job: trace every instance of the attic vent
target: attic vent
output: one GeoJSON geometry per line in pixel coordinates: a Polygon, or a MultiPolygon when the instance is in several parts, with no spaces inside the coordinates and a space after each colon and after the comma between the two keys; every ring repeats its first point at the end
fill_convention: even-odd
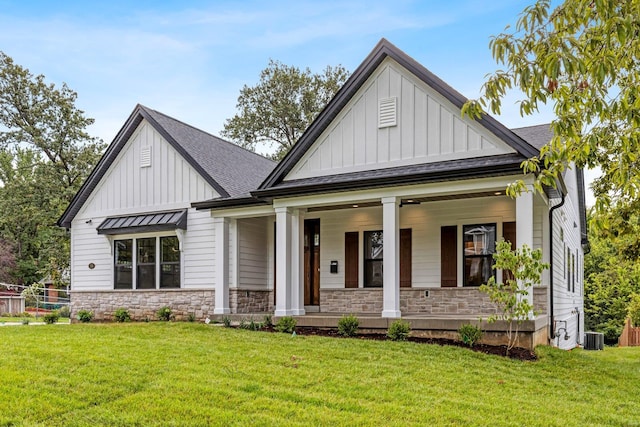
{"type": "Polygon", "coordinates": [[[151,147],[149,146],[147,147],[143,147],[141,151],[140,158],[140,167],[150,167],[151,165],[151,147]]]}
{"type": "Polygon", "coordinates": [[[397,97],[391,97],[389,98],[383,98],[379,100],[379,116],[378,127],[380,128],[396,126],[397,124],[397,97]]]}

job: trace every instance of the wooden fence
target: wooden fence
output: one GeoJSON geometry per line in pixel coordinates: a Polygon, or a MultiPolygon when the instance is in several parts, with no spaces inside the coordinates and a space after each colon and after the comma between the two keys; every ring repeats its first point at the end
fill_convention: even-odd
{"type": "Polygon", "coordinates": [[[640,327],[631,327],[631,319],[627,318],[623,331],[619,339],[619,346],[623,347],[626,346],[640,346],[640,327]]]}

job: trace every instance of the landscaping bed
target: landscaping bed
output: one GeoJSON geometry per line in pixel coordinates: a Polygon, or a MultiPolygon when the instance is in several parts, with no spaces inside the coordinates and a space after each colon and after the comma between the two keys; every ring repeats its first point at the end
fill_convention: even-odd
{"type": "MultiPolygon", "coordinates": [[[[535,352],[524,348],[516,347],[512,348],[507,355],[507,347],[503,345],[476,344],[470,347],[460,341],[442,338],[432,338],[409,336],[406,341],[427,344],[433,344],[443,346],[447,345],[466,348],[486,354],[502,356],[507,356],[512,359],[531,361],[537,360],[537,356],[535,352]]],[[[312,327],[296,327],[296,334],[301,335],[309,335],[342,338],[338,333],[337,329],[333,329],[312,327]]],[[[355,339],[380,340],[385,341],[390,339],[384,334],[365,333],[360,333],[351,338],[355,339]]],[[[261,330],[271,332],[277,332],[271,327],[266,327],[261,330]]]]}

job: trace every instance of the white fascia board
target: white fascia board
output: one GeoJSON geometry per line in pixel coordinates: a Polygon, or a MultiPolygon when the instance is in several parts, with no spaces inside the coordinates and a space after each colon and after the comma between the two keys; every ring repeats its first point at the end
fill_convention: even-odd
{"type": "Polygon", "coordinates": [[[442,182],[394,187],[351,191],[286,198],[273,199],[273,208],[286,207],[329,206],[333,205],[377,201],[384,197],[399,197],[404,198],[427,197],[471,193],[487,191],[504,191],[508,185],[518,179],[524,179],[527,184],[533,181],[533,177],[517,175],[442,182]]]}

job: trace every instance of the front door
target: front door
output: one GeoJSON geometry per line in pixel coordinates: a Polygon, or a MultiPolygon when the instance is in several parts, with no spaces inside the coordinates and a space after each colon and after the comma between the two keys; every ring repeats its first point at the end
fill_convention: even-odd
{"type": "Polygon", "coordinates": [[[304,306],[319,305],[320,262],[320,219],[310,219],[304,221],[304,306]]]}

